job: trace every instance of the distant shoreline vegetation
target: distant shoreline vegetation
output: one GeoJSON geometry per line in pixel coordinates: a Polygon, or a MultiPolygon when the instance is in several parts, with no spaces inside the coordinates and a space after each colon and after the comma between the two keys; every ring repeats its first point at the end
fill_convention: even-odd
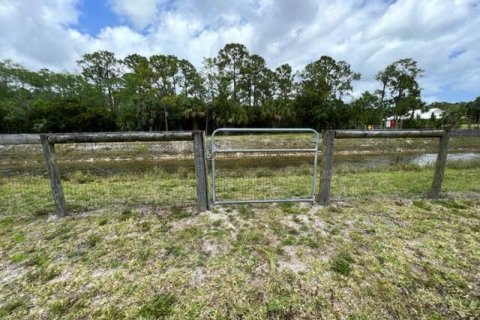
{"type": "Polygon", "coordinates": [[[101,51],[85,54],[78,62],[80,73],[55,72],[45,69],[32,71],[10,60],[0,61],[0,133],[63,132],[96,131],[153,130],[157,131],[201,129],[211,132],[214,127],[308,127],[319,129],[336,128],[367,128],[381,125],[387,117],[401,119],[398,126],[414,128],[452,126],[480,126],[480,96],[471,102],[449,103],[443,102],[427,105],[421,98],[421,89],[417,81],[424,73],[415,60],[407,58],[393,62],[377,73],[378,89],[373,92],[366,91],[353,100],[352,94],[355,83],[362,75],[352,70],[349,63],[324,56],[308,64],[301,70],[295,70],[287,63],[272,69],[268,68],[265,59],[257,54],[251,54],[243,44],[229,43],[215,57],[205,57],[200,71],[188,61],[175,56],[158,54],[146,57],[134,53],[120,60],[110,51],[101,51]],[[408,112],[437,108],[444,111],[441,119],[418,120],[414,118],[404,119],[408,112]]]}

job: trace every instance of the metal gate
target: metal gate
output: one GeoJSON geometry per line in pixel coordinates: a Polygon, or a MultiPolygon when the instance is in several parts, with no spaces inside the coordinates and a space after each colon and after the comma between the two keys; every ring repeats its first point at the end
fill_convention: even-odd
{"type": "Polygon", "coordinates": [[[268,203],[273,202],[306,202],[315,203],[315,195],[319,138],[318,131],[311,129],[249,129],[220,128],[214,131],[211,137],[212,185],[212,204],[268,203]],[[255,140],[254,146],[240,147],[235,145],[241,137],[249,137],[255,140]],[[301,136],[303,140],[293,146],[285,146],[285,141],[279,143],[278,136],[283,137],[288,143],[294,135],[301,136]],[[247,171],[248,165],[263,165],[261,170],[251,168],[247,171]],[[237,190],[244,188],[245,193],[252,192],[251,196],[246,196],[237,190]],[[270,145],[259,143],[262,139],[270,141],[270,145]],[[287,191],[280,196],[275,192],[279,190],[287,191]],[[301,161],[301,165],[294,165],[293,160],[301,161]],[[282,173],[287,175],[285,179],[278,178],[282,173]],[[242,170],[243,176],[234,170],[242,170]],[[299,179],[294,179],[297,172],[299,179]],[[218,168],[223,165],[226,169],[218,168]]]}

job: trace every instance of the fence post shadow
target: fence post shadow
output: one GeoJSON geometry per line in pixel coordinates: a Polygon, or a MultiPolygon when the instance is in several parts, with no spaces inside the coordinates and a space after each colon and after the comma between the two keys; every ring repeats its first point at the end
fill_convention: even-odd
{"type": "Polygon", "coordinates": [[[449,130],[445,130],[444,135],[439,138],[439,142],[438,151],[437,157],[435,165],[435,171],[430,191],[428,192],[427,197],[431,199],[438,199],[440,194],[441,189],[445,171],[448,153],[448,145],[450,138],[450,134],[449,130]]]}

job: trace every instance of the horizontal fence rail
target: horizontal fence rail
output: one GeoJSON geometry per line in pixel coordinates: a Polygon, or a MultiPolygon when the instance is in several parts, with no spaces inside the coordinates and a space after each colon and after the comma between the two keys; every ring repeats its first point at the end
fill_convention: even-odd
{"type": "Polygon", "coordinates": [[[82,133],[60,134],[54,134],[48,135],[48,142],[56,144],[65,143],[79,143],[102,142],[134,142],[157,141],[192,141],[192,132],[121,132],[119,133],[82,133]]]}
{"type": "Polygon", "coordinates": [[[0,145],[11,145],[30,144],[40,144],[40,135],[38,134],[0,134],[0,145]]]}
{"type": "MultiPolygon", "coordinates": [[[[360,130],[336,130],[336,139],[357,138],[386,138],[425,137],[439,137],[443,135],[444,130],[381,130],[377,131],[373,130],[368,131],[360,130]]],[[[166,133],[156,132],[120,132],[116,133],[102,133],[112,139],[114,137],[135,136],[134,140],[123,140],[123,142],[136,141],[186,141],[190,140],[190,133],[186,132],[170,132],[166,133]],[[160,136],[164,136],[165,140],[156,139],[160,136]]],[[[40,144],[40,134],[0,134],[0,145],[36,144],[40,144]]],[[[480,137],[480,129],[453,129],[449,132],[450,137],[480,137]]],[[[110,140],[101,141],[87,140],[89,136],[92,139],[101,139],[92,137],[99,133],[76,133],[73,135],[84,136],[84,142],[113,142],[110,140]]],[[[69,134],[54,134],[58,140],[54,143],[67,143],[60,140],[71,139],[69,134]]],[[[261,129],[251,129],[255,132],[266,132],[261,129]]],[[[286,130],[280,129],[276,129],[281,132],[286,130]]],[[[247,132],[243,130],[238,132],[247,132]]]]}
{"type": "Polygon", "coordinates": [[[448,143],[451,137],[480,137],[480,129],[454,129],[450,130],[384,130],[380,131],[352,130],[327,130],[322,133],[323,137],[323,155],[321,175],[320,179],[319,202],[322,205],[330,205],[331,183],[333,172],[333,160],[335,144],[335,139],[353,139],[376,138],[439,138],[439,143],[434,175],[430,189],[427,194],[428,198],[437,199],[439,196],[445,171],[448,152],[448,143]]]}
{"type": "Polygon", "coordinates": [[[382,131],[346,130],[335,130],[335,138],[338,139],[366,138],[422,138],[437,138],[441,137],[445,134],[445,130],[398,130],[382,131]]]}

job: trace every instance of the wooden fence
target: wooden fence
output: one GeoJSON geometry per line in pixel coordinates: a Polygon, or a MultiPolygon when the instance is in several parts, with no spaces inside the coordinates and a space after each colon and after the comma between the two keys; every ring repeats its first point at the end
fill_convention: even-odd
{"type": "Polygon", "coordinates": [[[195,166],[197,205],[199,211],[209,210],[207,172],[205,148],[205,135],[203,131],[194,131],[192,132],[140,132],[98,133],[77,133],[55,134],[42,134],[38,135],[30,134],[8,135],[0,135],[0,144],[7,145],[30,144],[41,144],[46,162],[49,177],[56,210],[56,216],[61,217],[66,216],[67,212],[60,173],[56,159],[55,144],[78,143],[105,142],[130,142],[153,141],[193,141],[193,150],[195,166]]]}
{"type": "MultiPolygon", "coordinates": [[[[42,134],[38,135],[30,134],[0,135],[0,145],[37,144],[41,144],[43,149],[55,204],[57,217],[65,216],[67,212],[60,174],[56,159],[55,144],[101,142],[129,142],[152,141],[193,141],[193,147],[196,181],[197,209],[201,211],[209,210],[209,205],[206,154],[206,143],[205,132],[201,131],[191,132],[141,132],[95,133],[42,134]]],[[[341,130],[328,130],[323,132],[323,139],[322,162],[318,200],[321,205],[330,205],[331,183],[333,173],[335,140],[340,139],[385,138],[439,138],[438,152],[432,184],[427,196],[434,199],[438,198],[440,193],[445,170],[448,150],[448,142],[451,137],[480,137],[480,129],[458,129],[456,130],[398,130],[376,131],[341,130]]]]}
{"type": "Polygon", "coordinates": [[[448,142],[451,137],[480,137],[480,130],[476,129],[456,129],[454,130],[396,130],[374,131],[344,130],[328,130],[323,132],[323,151],[322,164],[320,180],[320,186],[318,200],[321,205],[330,205],[331,183],[333,172],[335,139],[351,139],[374,138],[439,138],[438,151],[434,174],[431,187],[426,196],[433,199],[438,199],[440,193],[445,170],[448,151],[448,142]]]}

